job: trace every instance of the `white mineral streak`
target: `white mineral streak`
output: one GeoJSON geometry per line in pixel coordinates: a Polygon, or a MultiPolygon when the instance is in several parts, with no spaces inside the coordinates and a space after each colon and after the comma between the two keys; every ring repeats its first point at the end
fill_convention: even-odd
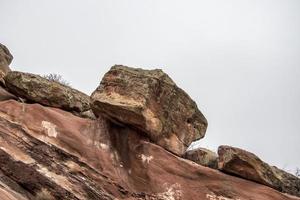
{"type": "Polygon", "coordinates": [[[42,127],[46,130],[47,134],[49,137],[53,137],[56,138],[58,134],[56,130],[56,125],[55,125],[50,122],[46,121],[42,121],[42,127]]]}
{"type": "Polygon", "coordinates": [[[143,163],[145,163],[149,164],[150,162],[153,158],[153,156],[147,156],[143,154],[141,154],[140,157],[141,158],[143,163]]]}

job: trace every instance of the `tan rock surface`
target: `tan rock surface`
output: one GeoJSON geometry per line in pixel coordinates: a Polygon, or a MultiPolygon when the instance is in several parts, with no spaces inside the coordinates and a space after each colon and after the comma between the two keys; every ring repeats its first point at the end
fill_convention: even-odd
{"type": "Polygon", "coordinates": [[[4,78],[6,74],[2,71],[0,69],[0,86],[4,86],[3,87],[5,86],[5,82],[4,78]]]}
{"type": "Polygon", "coordinates": [[[53,81],[50,81],[38,75],[23,72],[11,71],[5,76],[5,80],[7,88],[10,92],[19,97],[21,97],[31,102],[35,102],[44,105],[63,109],[69,111],[82,112],[86,111],[90,109],[90,100],[89,96],[79,91],[72,88],[53,81]]]}
{"type": "Polygon", "coordinates": [[[117,65],[113,67],[106,73],[101,82],[99,87],[94,92],[91,97],[92,101],[91,107],[96,115],[104,115],[115,122],[128,125],[136,128],[146,133],[151,140],[157,144],[178,155],[182,155],[190,144],[193,141],[204,137],[207,126],[207,121],[203,115],[198,109],[196,104],[182,89],[178,88],[168,75],[161,70],[146,70],[117,65]]]}
{"type": "Polygon", "coordinates": [[[195,148],[197,149],[190,150],[185,153],[184,158],[185,158],[206,167],[211,167],[209,168],[217,169],[218,167],[218,155],[214,152],[208,149],[204,148],[195,148]]]}
{"type": "Polygon", "coordinates": [[[0,43],[0,86],[5,86],[4,76],[10,71],[11,71],[9,67],[9,66],[13,59],[13,57],[7,48],[7,47],[0,43]]]}
{"type": "Polygon", "coordinates": [[[1,71],[5,74],[10,71],[11,71],[9,67],[9,66],[13,59],[13,57],[5,45],[1,44],[0,45],[0,73],[1,71]]]}

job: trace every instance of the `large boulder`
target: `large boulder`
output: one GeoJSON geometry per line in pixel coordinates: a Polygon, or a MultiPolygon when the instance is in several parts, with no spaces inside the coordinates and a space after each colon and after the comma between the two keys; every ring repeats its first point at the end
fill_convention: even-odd
{"type": "Polygon", "coordinates": [[[236,175],[240,177],[260,183],[266,185],[275,189],[279,191],[297,196],[300,196],[300,179],[295,176],[277,168],[269,165],[252,153],[241,149],[228,146],[220,146],[218,150],[219,160],[218,165],[219,169],[227,173],[236,175]]]}
{"type": "Polygon", "coordinates": [[[63,109],[68,111],[81,112],[88,111],[90,108],[89,102],[90,104],[89,96],[79,91],[55,81],[51,81],[38,75],[33,74],[14,71],[10,71],[12,72],[8,72],[5,78],[6,85],[9,91],[19,97],[21,97],[31,102],[35,102],[44,105],[63,109]]]}
{"type": "Polygon", "coordinates": [[[204,137],[207,126],[207,121],[203,115],[198,109],[196,103],[181,89],[174,83],[170,77],[161,70],[157,69],[153,70],[146,70],[117,65],[111,68],[105,75],[102,80],[99,87],[94,91],[91,97],[91,107],[96,115],[103,115],[118,123],[129,125],[143,131],[154,142],[172,152],[178,155],[182,155],[193,140],[197,140],[204,137]]]}
{"type": "Polygon", "coordinates": [[[187,159],[195,162],[203,166],[215,169],[219,168],[218,167],[218,155],[214,152],[208,149],[204,148],[195,148],[197,149],[189,150],[187,151],[184,156],[187,159]]]}

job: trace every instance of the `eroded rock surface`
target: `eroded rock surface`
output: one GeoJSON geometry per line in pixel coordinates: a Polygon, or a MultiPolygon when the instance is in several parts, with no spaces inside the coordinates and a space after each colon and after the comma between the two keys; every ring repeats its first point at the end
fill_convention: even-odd
{"type": "Polygon", "coordinates": [[[218,167],[218,155],[214,152],[208,149],[202,148],[195,148],[197,149],[190,150],[185,153],[184,158],[188,159],[197,163],[203,166],[209,167],[215,169],[219,168],[218,167]]]}
{"type": "Polygon", "coordinates": [[[255,155],[247,151],[241,149],[228,146],[220,146],[218,150],[219,157],[219,161],[218,165],[219,169],[227,173],[233,174],[243,178],[257,182],[271,187],[279,191],[293,195],[300,196],[300,179],[286,172],[275,167],[270,166],[255,155]]]}
{"type": "Polygon", "coordinates": [[[115,122],[128,125],[136,128],[146,133],[151,140],[157,144],[178,155],[182,155],[190,144],[193,141],[204,137],[207,126],[207,121],[203,115],[198,109],[196,104],[182,89],[178,88],[168,75],[161,70],[146,70],[121,66],[113,66],[108,73],[106,73],[101,82],[100,85],[92,95],[92,109],[96,115],[104,115],[115,122]]]}
{"type": "Polygon", "coordinates": [[[9,66],[13,59],[13,57],[5,45],[1,44],[0,45],[0,73],[3,72],[5,74],[10,71],[11,71],[9,67],[9,66]]]}
{"type": "Polygon", "coordinates": [[[5,83],[4,78],[6,74],[10,71],[11,71],[9,67],[9,66],[13,59],[13,57],[7,48],[7,47],[0,43],[0,86],[5,86],[5,83]]]}
{"type": "Polygon", "coordinates": [[[2,71],[0,69],[0,86],[6,87],[5,86],[5,82],[4,78],[6,74],[2,71]]]}
{"type": "Polygon", "coordinates": [[[216,170],[201,166],[190,161],[178,157],[159,146],[148,141],[147,137],[143,137],[139,130],[135,130],[128,127],[115,125],[102,118],[94,120],[79,118],[65,111],[56,108],[44,107],[38,104],[30,104],[22,103],[12,100],[0,102],[0,194],[2,198],[12,200],[39,200],[43,199],[52,200],[79,200],[111,200],[122,199],[131,200],[135,199],[142,200],[258,200],[292,200],[297,198],[287,196],[269,187],[235,177],[224,174],[216,170]]]}
{"type": "MultiPolygon", "coordinates": [[[[182,155],[187,146],[194,140],[204,136],[207,125],[207,121],[187,94],[176,86],[174,82],[164,73],[160,70],[144,70],[118,66],[113,67],[105,76],[98,89],[94,92],[92,105],[95,115],[91,112],[89,96],[66,86],[29,73],[4,71],[0,64],[0,143],[0,200],[152,200],[288,200],[300,200],[294,196],[281,193],[269,187],[253,182],[225,174],[217,170],[204,167],[175,155],[182,155]],[[22,102],[14,101],[19,98],[22,102]],[[8,93],[7,88],[13,93],[8,93]],[[1,77],[5,77],[5,81],[1,77]]],[[[279,180],[285,183],[279,190],[286,192],[295,191],[295,177],[271,166],[271,170],[279,180]]],[[[12,57],[6,47],[0,46],[0,63],[7,66],[11,61],[12,57]]],[[[207,151],[202,157],[208,160],[204,165],[215,166],[215,154],[207,151]]],[[[193,156],[198,154],[191,152],[187,152],[187,156],[195,160],[193,156]]],[[[218,164],[226,169],[227,165],[221,162],[218,164]]]]}
{"type": "Polygon", "coordinates": [[[9,91],[15,95],[23,98],[31,102],[35,102],[44,105],[63,109],[69,111],[74,111],[79,113],[86,111],[90,109],[90,98],[85,94],[79,91],[67,86],[61,84],[57,82],[47,80],[47,79],[40,76],[28,73],[14,71],[10,71],[5,77],[5,83],[9,91]]]}
{"type": "Polygon", "coordinates": [[[0,88],[0,101],[8,100],[13,99],[17,100],[17,97],[14,95],[5,90],[1,85],[0,88]]]}

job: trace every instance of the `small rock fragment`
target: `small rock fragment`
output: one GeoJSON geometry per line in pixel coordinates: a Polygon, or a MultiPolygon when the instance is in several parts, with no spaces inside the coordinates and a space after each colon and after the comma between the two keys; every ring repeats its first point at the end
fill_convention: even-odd
{"type": "Polygon", "coordinates": [[[216,153],[208,149],[202,148],[198,148],[196,149],[190,150],[186,152],[184,157],[201,165],[207,167],[215,169],[219,168],[218,167],[218,157],[216,153]]]}

